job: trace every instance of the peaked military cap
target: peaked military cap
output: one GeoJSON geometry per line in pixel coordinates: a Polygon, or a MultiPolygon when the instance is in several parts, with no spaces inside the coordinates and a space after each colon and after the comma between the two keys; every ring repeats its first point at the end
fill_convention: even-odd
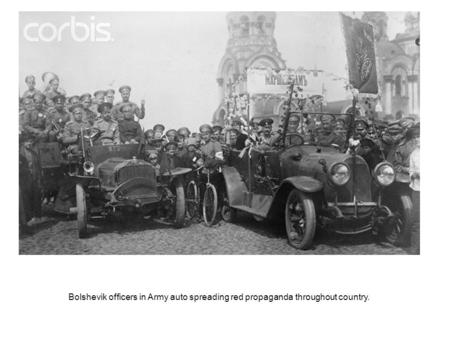
{"type": "Polygon", "coordinates": [[[99,105],[97,110],[101,113],[103,113],[104,109],[107,108],[111,109],[112,108],[112,104],[108,102],[104,102],[99,105]]]}
{"type": "Polygon", "coordinates": [[[69,111],[73,113],[76,108],[81,108],[81,109],[83,108],[82,104],[78,103],[77,103],[73,105],[69,108],[69,111]]]}
{"type": "Polygon", "coordinates": [[[93,93],[94,97],[96,97],[101,94],[104,95],[107,93],[103,90],[98,90],[93,93]]]}
{"type": "Polygon", "coordinates": [[[92,97],[90,93],[84,93],[86,94],[82,94],[80,97],[80,100],[83,101],[87,98],[91,99],[92,97]]]}
{"type": "Polygon", "coordinates": [[[199,131],[202,132],[204,130],[210,132],[212,132],[212,127],[208,124],[204,124],[199,127],[199,131]]]}
{"type": "Polygon", "coordinates": [[[131,87],[127,85],[124,85],[119,88],[119,92],[122,93],[123,91],[127,91],[129,92],[131,91],[131,87]]]}
{"type": "Polygon", "coordinates": [[[65,96],[60,94],[57,95],[52,99],[54,103],[58,103],[62,104],[65,103],[65,96]]]}
{"type": "Polygon", "coordinates": [[[153,127],[153,131],[159,130],[163,131],[165,130],[165,126],[161,124],[157,124],[153,127]]]}
{"type": "Polygon", "coordinates": [[[274,122],[273,119],[269,118],[264,118],[266,119],[262,119],[259,123],[260,126],[264,127],[271,126],[273,123],[274,122]]]}

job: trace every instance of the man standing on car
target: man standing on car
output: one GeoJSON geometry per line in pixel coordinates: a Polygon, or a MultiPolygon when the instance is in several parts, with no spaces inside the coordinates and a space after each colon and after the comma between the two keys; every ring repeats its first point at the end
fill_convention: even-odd
{"type": "Polygon", "coordinates": [[[129,100],[130,98],[131,87],[126,85],[123,86],[118,89],[122,97],[122,101],[113,106],[112,112],[113,118],[117,121],[123,120],[124,116],[121,111],[122,105],[130,105],[132,114],[136,116],[138,120],[139,119],[143,119],[145,116],[145,101],[141,99],[141,104],[140,108],[134,103],[129,100]]]}

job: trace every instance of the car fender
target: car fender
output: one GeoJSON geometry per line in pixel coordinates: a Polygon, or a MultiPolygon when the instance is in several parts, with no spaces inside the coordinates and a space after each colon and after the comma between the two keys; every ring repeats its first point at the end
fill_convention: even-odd
{"type": "Polygon", "coordinates": [[[288,184],[303,192],[308,193],[314,193],[322,190],[323,188],[323,183],[320,181],[311,177],[307,176],[293,176],[295,177],[291,177],[284,179],[280,187],[280,188],[284,186],[286,184],[288,184]]]}
{"type": "Polygon", "coordinates": [[[223,176],[228,199],[230,206],[243,204],[244,199],[247,192],[248,194],[248,189],[241,176],[237,169],[233,167],[225,166],[222,169],[222,174],[223,176]]]}

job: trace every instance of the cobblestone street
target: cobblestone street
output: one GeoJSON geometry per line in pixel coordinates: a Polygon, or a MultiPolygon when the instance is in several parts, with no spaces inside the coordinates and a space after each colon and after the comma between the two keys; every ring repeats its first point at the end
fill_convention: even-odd
{"type": "Polygon", "coordinates": [[[293,254],[408,254],[405,250],[386,244],[376,243],[373,237],[369,234],[354,236],[340,236],[335,234],[317,233],[313,249],[306,251],[296,250],[288,245],[284,232],[276,229],[275,225],[260,223],[246,218],[242,218],[235,224],[221,222],[217,228],[209,228],[200,223],[193,224],[180,230],[169,225],[150,221],[133,221],[126,225],[98,223],[89,225],[90,236],[86,239],[78,239],[76,220],[56,219],[35,228],[26,229],[20,236],[19,250],[20,254],[280,254],[284,255],[293,254]]]}

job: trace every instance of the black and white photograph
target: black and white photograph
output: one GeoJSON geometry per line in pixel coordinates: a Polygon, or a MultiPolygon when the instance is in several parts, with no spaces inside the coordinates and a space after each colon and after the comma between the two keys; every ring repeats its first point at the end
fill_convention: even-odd
{"type": "Polygon", "coordinates": [[[74,2],[21,0],[3,4],[0,14],[2,121],[0,132],[2,142],[1,244],[2,274],[0,285],[1,337],[77,338],[82,337],[193,337],[197,338],[284,337],[390,338],[449,337],[447,308],[450,303],[448,264],[448,152],[450,118],[447,108],[450,50],[445,40],[449,13],[444,5],[416,0],[340,1],[208,1],[202,0],[159,2],[81,0],[74,2]]]}
{"type": "Polygon", "coordinates": [[[283,11],[158,12],[81,12],[21,11],[19,17],[19,255],[378,255],[420,255],[420,11],[317,12],[283,11]]]}

